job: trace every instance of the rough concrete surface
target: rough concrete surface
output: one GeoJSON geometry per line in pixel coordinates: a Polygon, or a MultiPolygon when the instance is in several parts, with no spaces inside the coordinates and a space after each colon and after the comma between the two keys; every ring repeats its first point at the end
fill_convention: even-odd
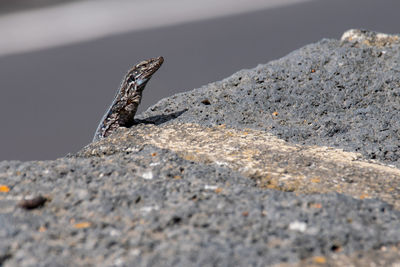
{"type": "Polygon", "coordinates": [[[344,34],[342,40],[326,39],[302,48],[279,60],[248,70],[243,70],[222,81],[164,99],[137,117],[137,124],[129,129],[121,129],[106,139],[90,144],[78,152],[56,160],[27,162],[11,161],[0,162],[0,266],[58,266],[75,265],[116,266],[316,266],[379,266],[400,264],[399,157],[400,56],[399,36],[352,30],[344,34]]]}

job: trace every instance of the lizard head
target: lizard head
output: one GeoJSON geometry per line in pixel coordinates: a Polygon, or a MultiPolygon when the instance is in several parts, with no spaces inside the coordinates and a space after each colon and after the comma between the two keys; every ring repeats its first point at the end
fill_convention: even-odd
{"type": "Polygon", "coordinates": [[[143,61],[133,67],[127,74],[124,82],[127,86],[128,90],[138,91],[136,90],[142,91],[147,83],[155,72],[159,69],[164,61],[164,57],[158,57],[156,58],[152,58],[148,60],[143,61]]]}

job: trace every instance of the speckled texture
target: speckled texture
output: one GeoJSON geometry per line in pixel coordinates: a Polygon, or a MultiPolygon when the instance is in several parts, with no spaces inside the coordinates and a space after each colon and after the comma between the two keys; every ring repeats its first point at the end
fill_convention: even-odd
{"type": "Polygon", "coordinates": [[[139,117],[148,119],[153,117],[153,121],[160,122],[160,116],[181,111],[185,111],[176,119],[168,123],[183,122],[197,123],[208,126],[224,124],[228,127],[257,129],[267,131],[286,141],[309,145],[319,145],[337,147],[349,151],[358,152],[370,159],[375,159],[400,167],[400,51],[400,43],[398,37],[386,38],[384,43],[373,33],[354,31],[352,36],[349,32],[346,37],[356,36],[353,41],[325,39],[317,43],[308,45],[291,53],[283,58],[255,68],[251,70],[242,70],[228,78],[191,91],[179,94],[162,100],[139,117]],[[378,43],[379,46],[365,45],[378,43]]]}
{"type": "Polygon", "coordinates": [[[323,193],[334,192],[343,193],[356,198],[378,198],[391,204],[400,210],[400,170],[394,167],[386,166],[371,160],[366,160],[359,154],[326,147],[293,145],[262,131],[248,129],[244,130],[230,129],[224,126],[208,127],[186,123],[176,123],[156,126],[142,124],[128,130],[121,129],[120,133],[100,142],[91,144],[77,154],[78,156],[89,157],[129,152],[133,146],[148,144],[171,150],[177,153],[185,159],[208,164],[212,163],[230,168],[239,172],[245,177],[255,180],[259,187],[302,193],[323,193]]]}
{"type": "Polygon", "coordinates": [[[358,200],[338,194],[302,195],[257,188],[254,182],[229,169],[215,165],[206,165],[182,159],[172,152],[145,145],[137,147],[135,152],[100,157],[62,159],[45,162],[1,162],[0,167],[1,178],[12,190],[0,199],[2,228],[0,232],[2,243],[0,258],[7,258],[4,266],[25,266],[84,265],[107,266],[115,265],[130,266],[231,266],[235,264],[246,266],[298,261],[304,258],[341,252],[350,253],[394,244],[400,240],[400,212],[393,210],[391,206],[376,200],[358,200]],[[15,206],[20,196],[42,194],[51,200],[42,208],[30,212],[15,206]]]}
{"type": "Polygon", "coordinates": [[[88,145],[79,152],[57,160],[24,162],[0,161],[0,266],[267,266],[301,266],[306,264],[338,266],[389,265],[399,264],[400,225],[398,168],[384,165],[389,163],[398,166],[398,112],[400,81],[398,76],[400,51],[396,37],[354,30],[345,35],[343,41],[325,40],[298,50],[284,58],[250,70],[243,70],[222,81],[163,100],[137,118],[141,124],[129,129],[121,129],[104,140],[88,145]],[[20,206],[23,198],[42,196],[47,199],[43,206],[28,210],[20,206]],[[304,144],[340,147],[349,151],[304,144]]]}

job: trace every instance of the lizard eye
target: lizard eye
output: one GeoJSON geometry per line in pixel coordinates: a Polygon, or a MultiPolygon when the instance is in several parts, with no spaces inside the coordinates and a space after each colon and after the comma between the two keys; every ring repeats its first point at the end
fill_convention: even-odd
{"type": "Polygon", "coordinates": [[[130,75],[127,81],[128,83],[132,83],[136,81],[136,77],[134,75],[130,75]]]}

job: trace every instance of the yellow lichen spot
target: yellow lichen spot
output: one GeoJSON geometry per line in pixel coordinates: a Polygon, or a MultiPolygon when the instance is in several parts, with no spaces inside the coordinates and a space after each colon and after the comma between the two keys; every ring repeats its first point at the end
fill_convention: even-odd
{"type": "Polygon", "coordinates": [[[322,181],[318,178],[314,178],[310,180],[312,181],[310,182],[315,183],[319,183],[322,181]]]}
{"type": "Polygon", "coordinates": [[[0,192],[6,193],[10,191],[10,188],[8,186],[4,185],[0,185],[0,192]]]}
{"type": "Polygon", "coordinates": [[[196,155],[190,154],[186,154],[185,156],[184,154],[184,159],[190,161],[196,161],[197,159],[198,158],[194,156],[196,155]]]}
{"type": "Polygon", "coordinates": [[[313,258],[314,263],[321,264],[325,264],[327,260],[326,259],[325,257],[321,256],[317,256],[313,258]]]}
{"type": "Polygon", "coordinates": [[[318,203],[314,203],[310,205],[310,207],[320,209],[322,208],[322,204],[318,203]]]}
{"type": "Polygon", "coordinates": [[[367,194],[363,194],[360,196],[360,200],[361,199],[369,198],[369,195],[367,194]]]}
{"type": "Polygon", "coordinates": [[[222,192],[222,188],[216,188],[215,191],[215,193],[221,193],[222,192]]]}
{"type": "Polygon", "coordinates": [[[372,43],[368,40],[363,40],[362,44],[363,43],[365,45],[366,45],[370,46],[371,44],[372,43]]]}
{"type": "Polygon", "coordinates": [[[268,189],[280,190],[282,188],[279,187],[275,184],[269,184],[265,187],[268,189]]]}
{"type": "Polygon", "coordinates": [[[230,137],[231,137],[235,135],[231,132],[227,132],[226,131],[225,136],[230,137]]]}
{"type": "Polygon", "coordinates": [[[173,178],[177,180],[181,179],[183,178],[179,175],[175,175],[173,178]]]}
{"type": "Polygon", "coordinates": [[[261,215],[263,216],[267,216],[267,214],[268,214],[266,210],[262,210],[261,215]]]}
{"type": "Polygon", "coordinates": [[[91,226],[91,223],[89,222],[82,222],[74,224],[74,227],[78,229],[82,229],[87,228],[91,226]]]}

